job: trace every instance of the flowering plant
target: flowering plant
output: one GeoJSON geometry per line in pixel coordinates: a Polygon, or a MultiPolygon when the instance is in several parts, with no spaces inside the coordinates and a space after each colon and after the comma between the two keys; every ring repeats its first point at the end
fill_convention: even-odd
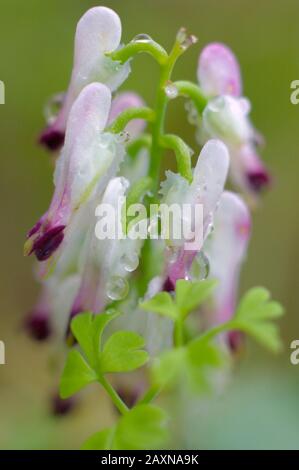
{"type": "Polygon", "coordinates": [[[200,55],[197,70],[198,84],[183,80],[171,82],[171,74],[177,59],[198,40],[181,28],[170,53],[148,36],[142,33],[125,45],[121,44],[121,23],[117,14],[106,7],[95,7],[86,12],[78,23],[75,39],[74,64],[67,93],[53,101],[61,105],[56,116],[50,115],[47,127],[41,134],[40,142],[52,151],[60,152],[55,156],[54,193],[49,208],[29,232],[25,245],[25,254],[34,254],[39,262],[38,278],[42,286],[40,299],[26,321],[26,328],[35,339],[65,338],[69,349],[60,383],[60,396],[66,400],[90,383],[97,382],[105,389],[120,415],[113,426],[90,437],[82,447],[86,449],[141,449],[165,446],[169,440],[168,426],[169,418],[164,410],[154,403],[163,392],[186,386],[200,395],[216,387],[215,379],[226,372],[247,333],[275,353],[281,346],[277,327],[271,322],[283,313],[281,305],[271,300],[267,290],[259,287],[252,289],[237,303],[239,273],[246,254],[251,228],[250,210],[241,195],[225,190],[227,176],[249,204],[257,203],[262,189],[269,183],[270,177],[257,152],[261,138],[249,120],[250,103],[242,94],[240,70],[235,57],[228,47],[214,43],[205,47],[200,55]],[[114,93],[129,75],[132,61],[138,53],[149,53],[161,68],[155,107],[150,109],[134,92],[114,93]],[[188,118],[196,128],[196,138],[202,149],[192,165],[193,151],[180,136],[165,133],[164,123],[168,102],[181,96],[185,98],[188,118]],[[190,212],[179,212],[177,223],[188,224],[189,230],[179,237],[175,236],[176,227],[165,221],[161,208],[187,206],[190,212]],[[99,224],[96,220],[107,206],[111,208],[121,227],[121,237],[105,237],[100,229],[111,223],[111,215],[99,224]],[[165,148],[174,151],[178,172],[167,171],[165,179],[160,180],[160,165],[165,148]],[[137,370],[129,386],[123,379],[123,374],[137,370]],[[154,204],[157,209],[155,216],[148,219],[147,208],[154,204]],[[149,238],[137,236],[145,222],[149,238]]]}

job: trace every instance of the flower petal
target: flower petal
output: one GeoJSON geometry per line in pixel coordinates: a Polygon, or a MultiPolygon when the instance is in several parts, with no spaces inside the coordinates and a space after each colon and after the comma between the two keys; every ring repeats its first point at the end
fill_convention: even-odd
{"type": "Polygon", "coordinates": [[[249,210],[241,198],[237,195],[231,192],[225,191],[221,197],[219,207],[216,213],[214,221],[214,231],[210,238],[206,243],[204,249],[210,263],[210,277],[218,279],[219,282],[215,290],[215,319],[216,323],[221,323],[229,320],[232,316],[235,310],[240,268],[245,257],[250,236],[251,224],[251,219],[249,210]]]}
{"type": "Polygon", "coordinates": [[[117,14],[111,9],[104,7],[94,7],[87,11],[78,22],[75,38],[74,65],[68,90],[65,96],[62,107],[56,119],[42,134],[40,138],[40,142],[49,148],[55,150],[63,143],[65,130],[68,117],[73,104],[75,100],[83,88],[90,83],[97,81],[105,84],[113,91],[126,79],[130,71],[129,64],[122,65],[105,56],[105,53],[115,50],[119,46],[121,37],[121,23],[117,14]]]}
{"type": "MultiPolygon", "coordinates": [[[[140,107],[144,106],[144,102],[140,96],[135,93],[131,92],[124,92],[119,94],[114,98],[112,102],[111,109],[108,121],[108,124],[111,124],[116,117],[125,110],[129,108],[136,107],[140,107]]],[[[132,139],[136,138],[144,129],[146,124],[144,120],[140,119],[137,119],[130,121],[125,130],[127,131],[132,139]]]]}
{"type": "Polygon", "coordinates": [[[247,144],[235,149],[231,149],[232,161],[231,169],[230,171],[232,179],[236,185],[244,191],[255,195],[259,193],[271,184],[271,176],[252,144],[247,144]]]}
{"type": "Polygon", "coordinates": [[[92,83],[83,89],[73,106],[68,121],[65,144],[61,154],[57,161],[54,176],[55,191],[49,209],[36,227],[32,230],[26,243],[26,252],[31,254],[34,250],[41,260],[49,258],[63,240],[63,229],[69,222],[72,215],[78,210],[81,205],[90,199],[96,188],[100,191],[104,189],[111,176],[115,174],[125,153],[124,147],[118,141],[115,135],[101,132],[106,124],[110,110],[111,92],[104,84],[92,83]]]}
{"type": "Polygon", "coordinates": [[[199,59],[197,73],[198,80],[203,90],[208,96],[229,95],[237,97],[241,95],[242,91],[242,85],[238,61],[232,51],[226,46],[220,43],[211,43],[204,48],[201,53],[199,59]]]}

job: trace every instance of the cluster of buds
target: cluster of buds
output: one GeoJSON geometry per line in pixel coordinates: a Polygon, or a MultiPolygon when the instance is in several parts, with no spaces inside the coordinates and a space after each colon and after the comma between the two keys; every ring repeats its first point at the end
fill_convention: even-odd
{"type": "MultiPolygon", "coordinates": [[[[257,195],[269,180],[269,176],[256,150],[258,135],[248,119],[250,107],[249,101],[241,96],[242,91],[239,67],[233,53],[223,44],[209,44],[200,54],[198,68],[198,85],[187,82],[172,83],[168,74],[159,88],[156,110],[146,108],[142,99],[133,92],[116,93],[117,88],[129,77],[131,59],[136,52],[149,52],[167,72],[171,73],[166,51],[146,35],[139,35],[125,46],[121,46],[121,23],[117,14],[106,7],[95,7],[86,12],[78,23],[75,39],[74,63],[69,86],[63,97],[58,114],[50,117],[47,128],[41,134],[40,143],[55,152],[54,193],[49,208],[29,232],[25,245],[25,255],[34,254],[39,262],[38,277],[42,285],[40,298],[25,324],[34,338],[41,340],[53,334],[68,334],[70,319],[80,312],[89,311],[98,314],[116,305],[134,319],[133,311],[138,312],[138,302],[141,297],[149,298],[162,290],[173,292],[178,279],[200,280],[209,277],[218,279],[218,285],[215,291],[210,320],[216,324],[225,321],[234,314],[240,269],[245,258],[250,234],[251,217],[248,208],[240,195],[225,190],[227,175],[231,174],[232,182],[244,193],[257,195]],[[192,250],[186,249],[186,239],[173,239],[170,232],[168,239],[145,241],[137,238],[107,239],[99,241],[95,235],[97,209],[99,204],[113,206],[118,218],[122,219],[122,209],[117,202],[124,197],[137,203],[153,200],[166,204],[188,204],[192,207],[199,203],[203,206],[202,243],[192,250]],[[181,94],[194,102],[199,142],[203,146],[192,169],[190,148],[177,136],[164,134],[162,122],[167,101],[181,94]],[[163,148],[170,148],[176,152],[178,173],[167,171],[165,180],[160,182],[158,161],[163,148]],[[150,132],[146,132],[146,121],[150,121],[150,132]]],[[[180,30],[172,54],[178,56],[196,40],[180,30]]]]}

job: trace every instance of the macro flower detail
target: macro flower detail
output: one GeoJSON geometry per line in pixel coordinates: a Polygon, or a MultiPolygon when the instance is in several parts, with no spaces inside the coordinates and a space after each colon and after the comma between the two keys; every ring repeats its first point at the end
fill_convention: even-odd
{"type": "Polygon", "coordinates": [[[55,189],[49,209],[29,233],[25,246],[25,254],[30,254],[34,252],[39,261],[44,261],[52,255],[62,242],[64,230],[69,223],[73,215],[91,196],[96,187],[98,191],[104,190],[107,183],[117,170],[125,152],[123,145],[115,135],[108,132],[103,132],[109,116],[111,101],[111,92],[105,85],[94,83],[84,88],[72,107],[67,125],[65,144],[57,161],[54,176],[55,189]]]}
{"type": "Polygon", "coordinates": [[[197,204],[201,204],[203,209],[202,227],[195,227],[195,220],[191,221],[191,225],[193,229],[202,231],[202,244],[191,250],[186,250],[186,245],[184,240],[178,241],[179,245],[173,242],[172,245],[176,247],[176,254],[170,262],[168,268],[168,274],[165,286],[167,290],[174,290],[175,284],[178,279],[184,279],[188,277],[188,271],[191,267],[193,259],[200,250],[213,225],[214,213],[216,210],[226,181],[229,164],[229,157],[228,152],[224,144],[218,140],[210,140],[204,146],[198,158],[193,173],[193,180],[190,185],[179,175],[175,175],[169,172],[166,181],[162,183],[163,201],[170,203],[190,204],[192,209],[197,204]]]}
{"type": "MultiPolygon", "coordinates": [[[[246,258],[251,229],[251,213],[240,195],[225,190],[228,174],[243,192],[255,196],[268,182],[268,174],[256,151],[258,136],[249,119],[250,102],[243,97],[239,66],[235,57],[225,45],[213,43],[204,48],[198,63],[198,84],[185,80],[172,81],[172,72],[177,61],[198,39],[182,27],[175,37],[172,49],[168,52],[148,35],[139,34],[121,47],[121,23],[117,14],[106,7],[94,7],[83,16],[77,26],[73,69],[68,89],[61,102],[61,108],[41,137],[42,143],[53,149],[63,145],[54,163],[54,191],[49,207],[29,232],[24,247],[25,255],[35,254],[37,260],[35,274],[41,290],[37,303],[25,320],[24,328],[36,341],[49,340],[58,357],[64,356],[65,364],[62,374],[59,358],[52,362],[61,376],[59,395],[53,396],[52,411],[57,416],[66,414],[74,408],[73,396],[91,384],[97,383],[109,397],[118,413],[113,424],[90,437],[83,445],[83,449],[114,450],[165,448],[168,439],[167,416],[162,408],[154,403],[157,396],[178,387],[184,405],[189,391],[199,395],[225,388],[214,377],[226,378],[243,334],[250,336],[273,352],[278,352],[281,346],[277,327],[272,322],[284,312],[279,303],[270,300],[270,293],[264,288],[253,288],[238,302],[238,288],[240,272],[246,258]],[[128,76],[130,63],[139,53],[148,54],[155,61],[160,74],[154,107],[133,91],[115,91],[128,76]],[[168,103],[179,97],[187,100],[190,123],[198,126],[198,141],[193,150],[180,134],[166,132],[166,117],[171,108],[168,103]],[[126,379],[125,373],[135,372],[126,379]]],[[[59,104],[61,96],[55,98],[53,104],[59,104]]],[[[152,77],[145,77],[153,87],[152,77]]]]}
{"type": "Polygon", "coordinates": [[[197,74],[200,86],[203,92],[209,99],[208,103],[203,112],[202,127],[199,131],[199,138],[202,142],[211,137],[222,139],[228,146],[231,158],[230,175],[235,185],[239,188],[253,196],[270,184],[270,176],[256,149],[256,144],[259,138],[248,117],[250,110],[250,102],[242,96],[242,84],[238,62],[228,47],[219,43],[212,43],[205,47],[200,55],[198,65],[197,74]]]}
{"type": "Polygon", "coordinates": [[[78,22],[75,38],[74,53],[74,64],[68,89],[62,101],[62,105],[60,110],[55,118],[51,120],[50,125],[42,132],[39,142],[51,150],[56,150],[60,148],[64,141],[67,122],[70,111],[73,104],[77,97],[85,86],[93,82],[100,82],[107,85],[114,92],[126,79],[130,71],[129,63],[121,65],[104,54],[111,52],[120,48],[121,34],[121,22],[117,14],[111,9],[104,7],[94,7],[87,11],[78,22]]]}
{"type": "Polygon", "coordinates": [[[210,271],[209,276],[218,280],[218,284],[215,289],[214,294],[214,319],[215,323],[221,323],[227,321],[233,316],[236,306],[239,275],[241,266],[246,256],[251,229],[251,217],[248,208],[239,196],[231,192],[225,191],[221,196],[218,208],[214,218],[214,229],[212,234],[205,244],[205,253],[209,260],[210,271]]]}

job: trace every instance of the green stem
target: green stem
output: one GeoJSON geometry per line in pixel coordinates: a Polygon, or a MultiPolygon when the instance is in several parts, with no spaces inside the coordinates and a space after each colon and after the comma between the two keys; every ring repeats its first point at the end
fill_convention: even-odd
{"type": "Polygon", "coordinates": [[[129,410],[125,403],[124,403],[115,390],[103,375],[99,381],[100,383],[105,389],[114,404],[120,412],[122,414],[126,414],[129,410]]]}
{"type": "Polygon", "coordinates": [[[147,404],[153,401],[159,394],[161,390],[160,386],[154,385],[152,385],[146,392],[142,398],[138,401],[138,405],[145,404],[147,404]]]}
{"type": "Polygon", "coordinates": [[[159,44],[152,40],[132,40],[132,41],[120,49],[117,50],[110,53],[106,53],[106,56],[110,57],[113,60],[121,62],[122,64],[133,57],[139,53],[148,53],[161,65],[165,64],[168,58],[168,55],[164,48],[159,44]]]}
{"type": "Polygon", "coordinates": [[[150,149],[151,148],[152,138],[150,134],[142,134],[134,140],[133,141],[128,143],[127,147],[127,151],[132,158],[135,158],[141,149],[144,148],[150,149]]]}
{"type": "Polygon", "coordinates": [[[192,171],[191,156],[191,152],[189,147],[180,137],[171,134],[167,134],[162,137],[160,141],[162,147],[172,149],[175,153],[177,161],[178,171],[188,182],[192,182],[193,176],[192,171]]]}
{"type": "Polygon", "coordinates": [[[132,107],[127,109],[119,114],[113,122],[108,128],[109,131],[115,133],[119,133],[124,130],[124,129],[129,122],[134,119],[143,119],[149,121],[153,121],[155,117],[155,113],[151,108],[145,107],[132,107]]]}
{"type": "Polygon", "coordinates": [[[161,67],[161,72],[157,95],[156,108],[156,116],[152,128],[152,145],[151,158],[149,172],[149,176],[151,176],[156,187],[152,189],[158,190],[157,189],[159,182],[160,165],[162,153],[162,149],[159,141],[164,133],[164,125],[165,115],[168,99],[165,92],[165,88],[170,79],[173,68],[175,63],[178,58],[184,51],[180,43],[176,41],[172,50],[166,62],[161,67]]]}
{"type": "Polygon", "coordinates": [[[183,326],[183,319],[179,317],[178,317],[175,323],[174,332],[174,343],[176,348],[182,347],[184,343],[183,326]]]}
{"type": "Polygon", "coordinates": [[[197,340],[206,340],[208,341],[219,334],[225,331],[227,331],[233,329],[233,322],[229,322],[218,325],[203,333],[197,340]]]}
{"type": "Polygon", "coordinates": [[[179,95],[188,97],[192,100],[199,114],[203,114],[202,113],[208,102],[207,98],[206,97],[199,86],[191,82],[187,81],[177,81],[172,84],[176,87],[176,88],[179,94],[179,95]]]}

